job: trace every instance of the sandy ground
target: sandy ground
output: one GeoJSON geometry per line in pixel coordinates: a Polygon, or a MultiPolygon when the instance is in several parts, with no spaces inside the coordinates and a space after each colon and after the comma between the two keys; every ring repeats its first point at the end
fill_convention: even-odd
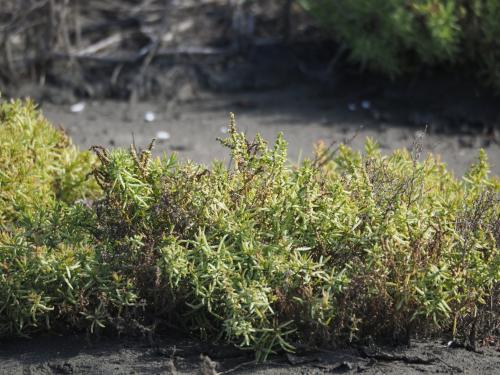
{"type": "Polygon", "coordinates": [[[289,143],[289,157],[292,163],[311,156],[314,143],[322,139],[329,145],[332,141],[344,142],[354,138],[350,144],[359,150],[368,136],[374,138],[386,153],[396,148],[411,147],[417,134],[428,128],[423,143],[423,157],[430,152],[438,154],[457,175],[462,175],[482,147],[487,151],[493,173],[500,176],[500,150],[498,134],[500,115],[500,99],[497,108],[489,106],[489,112],[471,108],[474,103],[466,103],[471,115],[464,117],[460,113],[462,103],[458,102],[437,111],[423,106],[402,104],[399,92],[374,95],[347,94],[342,96],[326,95],[316,87],[298,85],[290,88],[251,92],[217,94],[206,92],[197,92],[187,100],[169,103],[159,100],[139,103],[131,110],[126,102],[102,101],[89,101],[82,112],[71,114],[70,105],[43,104],[42,109],[45,115],[56,124],[63,126],[77,145],[84,149],[96,144],[108,147],[129,147],[134,138],[137,147],[146,147],[159,131],[167,132],[170,139],[157,141],[156,154],[176,152],[180,158],[208,164],[214,159],[228,160],[228,153],[215,139],[223,136],[227,128],[229,112],[235,112],[239,129],[251,135],[259,132],[271,143],[280,131],[289,143]],[[149,123],[143,119],[147,111],[154,112],[155,120],[149,123]]]}
{"type": "Polygon", "coordinates": [[[161,340],[151,345],[140,340],[114,339],[101,339],[92,343],[81,337],[73,336],[59,337],[40,337],[35,340],[18,340],[0,345],[0,374],[10,375],[87,374],[200,374],[204,375],[227,374],[263,374],[267,375],[290,374],[317,374],[340,373],[347,374],[362,373],[367,375],[386,374],[475,374],[492,375],[500,373],[500,353],[492,348],[482,348],[477,354],[461,348],[450,348],[444,343],[439,341],[415,342],[410,349],[380,348],[376,350],[364,348],[356,348],[337,350],[305,351],[300,353],[271,357],[267,364],[256,364],[248,353],[224,346],[212,346],[186,339],[161,340]]]}

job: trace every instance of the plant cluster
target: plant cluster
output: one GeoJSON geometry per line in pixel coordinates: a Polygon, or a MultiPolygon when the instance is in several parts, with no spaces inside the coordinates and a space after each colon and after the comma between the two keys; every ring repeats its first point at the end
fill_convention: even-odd
{"type": "MultiPolygon", "coordinates": [[[[25,334],[41,329],[113,327],[124,330],[135,327],[158,328],[176,326],[208,339],[221,339],[255,351],[260,360],[276,350],[293,350],[294,344],[344,343],[379,337],[406,340],[415,336],[449,332],[474,342],[476,333],[498,334],[499,323],[500,237],[500,180],[490,176],[484,151],[462,180],[456,179],[439,160],[431,156],[420,162],[418,146],[412,152],[401,150],[383,156],[374,142],[368,139],[363,154],[341,145],[336,153],[319,144],[314,159],[295,166],[288,163],[286,143],[280,135],[271,147],[258,135],[252,142],[238,132],[232,116],[229,136],[221,141],[231,152],[231,166],[216,162],[209,168],[189,162],[180,164],[172,157],[152,158],[152,145],[145,151],[95,148],[96,163],[85,153],[77,155],[84,175],[93,165],[93,178],[85,179],[69,170],[58,178],[82,181],[79,185],[71,184],[67,195],[54,195],[53,203],[42,204],[38,210],[12,204],[12,200],[0,200],[2,211],[16,211],[3,220],[0,235],[0,335],[25,334]],[[75,197],[92,197],[86,201],[75,201],[75,197]]],[[[4,147],[8,118],[24,113],[23,122],[33,123],[38,116],[18,102],[1,106],[2,176],[10,169],[6,161],[18,144],[4,147]]],[[[23,154],[28,164],[47,146],[32,138],[31,144],[37,151],[23,154]]],[[[22,181],[8,180],[1,188],[16,192],[22,181]]],[[[58,189],[49,178],[47,189],[58,189]]]]}
{"type": "Polygon", "coordinates": [[[36,109],[32,102],[13,101],[0,103],[0,336],[15,334],[20,335],[44,329],[70,329],[103,325],[100,318],[111,313],[118,317],[118,311],[135,298],[127,284],[103,265],[98,263],[93,249],[89,230],[92,226],[91,215],[85,203],[101,194],[96,183],[89,178],[94,167],[95,157],[89,152],[79,152],[62,130],[55,129],[36,109]]]}
{"type": "Polygon", "coordinates": [[[414,69],[421,65],[448,64],[470,64],[479,69],[483,80],[487,83],[500,88],[500,27],[498,23],[500,16],[500,0],[435,0],[413,1],[391,0],[298,0],[316,18],[323,27],[349,49],[351,59],[365,66],[394,76],[414,69]]]}

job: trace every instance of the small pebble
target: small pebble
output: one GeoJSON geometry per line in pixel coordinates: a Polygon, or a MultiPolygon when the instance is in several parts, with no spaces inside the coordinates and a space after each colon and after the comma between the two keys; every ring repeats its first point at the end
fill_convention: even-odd
{"type": "Polygon", "coordinates": [[[349,111],[353,112],[357,110],[357,107],[355,103],[349,103],[348,106],[349,111]]]}
{"type": "Polygon", "coordinates": [[[162,141],[170,139],[170,134],[168,132],[164,131],[158,131],[156,134],[156,139],[160,141],[162,141]]]}
{"type": "Polygon", "coordinates": [[[73,113],[77,113],[82,112],[85,108],[86,104],[83,102],[78,102],[80,103],[76,103],[72,105],[71,104],[70,111],[73,113]]]}
{"type": "Polygon", "coordinates": [[[361,107],[365,110],[367,110],[371,108],[371,102],[368,100],[363,100],[361,103],[361,107]]]}
{"type": "Polygon", "coordinates": [[[151,122],[155,121],[156,117],[154,113],[155,112],[147,111],[144,115],[144,120],[147,122],[151,122]]]}
{"type": "Polygon", "coordinates": [[[415,138],[421,139],[425,137],[426,134],[425,131],[424,131],[419,130],[414,133],[415,138]]]}

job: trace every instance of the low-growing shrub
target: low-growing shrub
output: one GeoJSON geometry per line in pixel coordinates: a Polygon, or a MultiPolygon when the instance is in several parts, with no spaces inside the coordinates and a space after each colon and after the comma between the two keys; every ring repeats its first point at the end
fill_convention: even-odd
{"type": "Polygon", "coordinates": [[[95,190],[95,183],[87,179],[87,175],[92,171],[93,155],[88,152],[78,152],[69,139],[62,130],[55,129],[35,108],[32,102],[13,101],[0,103],[0,167],[0,226],[18,221],[22,215],[31,214],[36,214],[52,206],[57,202],[64,203],[71,203],[78,199],[90,198],[95,190]]]}
{"type": "Polygon", "coordinates": [[[311,13],[325,30],[349,49],[351,59],[367,67],[393,76],[414,70],[422,65],[449,64],[455,65],[468,64],[478,70],[484,82],[500,88],[500,29],[498,23],[500,16],[500,0],[436,0],[414,1],[388,0],[299,0],[303,7],[311,13]]]}
{"type": "Polygon", "coordinates": [[[36,109],[32,102],[11,101],[0,103],[0,335],[23,334],[52,328],[65,329],[75,329],[81,327],[97,328],[120,316],[120,311],[136,302],[131,285],[104,265],[97,263],[89,230],[93,226],[92,215],[83,202],[101,194],[95,181],[90,178],[96,158],[89,152],[79,152],[62,130],[55,129],[36,109]]]}
{"type": "Polygon", "coordinates": [[[271,148],[258,135],[253,142],[237,132],[233,117],[228,138],[221,141],[231,151],[231,167],[215,162],[210,169],[190,162],[178,164],[174,157],[152,158],[151,147],[142,152],[93,148],[99,159],[93,175],[102,193],[87,205],[79,203],[52,209],[60,219],[55,227],[52,220],[38,221],[33,232],[22,226],[14,234],[4,231],[0,240],[0,334],[27,333],[57,318],[71,327],[121,326],[130,318],[138,325],[161,328],[175,326],[209,339],[221,339],[255,351],[261,360],[277,349],[293,350],[294,344],[347,343],[371,337],[399,340],[432,334],[450,333],[473,341],[476,333],[498,334],[500,259],[498,248],[500,228],[499,179],[490,176],[484,151],[462,180],[456,179],[437,158],[430,156],[419,162],[419,153],[402,150],[384,156],[369,139],[362,154],[342,145],[335,155],[319,144],[315,158],[295,167],[287,162],[286,144],[280,136],[271,148]]]}

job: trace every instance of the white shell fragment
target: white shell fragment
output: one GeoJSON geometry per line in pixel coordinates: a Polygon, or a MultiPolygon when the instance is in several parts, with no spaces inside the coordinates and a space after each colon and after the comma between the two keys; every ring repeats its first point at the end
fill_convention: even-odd
{"type": "Polygon", "coordinates": [[[361,103],[361,107],[365,110],[367,110],[371,108],[371,102],[368,100],[363,100],[361,103]]]}
{"type": "Polygon", "coordinates": [[[228,133],[229,129],[225,126],[221,127],[219,128],[221,129],[219,129],[221,133],[226,134],[228,133]]]}
{"type": "Polygon", "coordinates": [[[82,112],[85,108],[86,105],[85,102],[79,102],[72,105],[71,104],[70,111],[73,113],[77,113],[82,112]]]}
{"type": "Polygon", "coordinates": [[[155,113],[151,111],[146,111],[144,115],[144,120],[147,122],[151,122],[155,121],[156,117],[155,113]]]}
{"type": "Polygon", "coordinates": [[[424,138],[426,134],[425,131],[424,131],[419,130],[414,133],[415,138],[420,139],[424,138]]]}
{"type": "Polygon", "coordinates": [[[165,131],[158,131],[156,134],[156,139],[160,141],[164,141],[170,139],[170,133],[169,133],[165,131]]]}

